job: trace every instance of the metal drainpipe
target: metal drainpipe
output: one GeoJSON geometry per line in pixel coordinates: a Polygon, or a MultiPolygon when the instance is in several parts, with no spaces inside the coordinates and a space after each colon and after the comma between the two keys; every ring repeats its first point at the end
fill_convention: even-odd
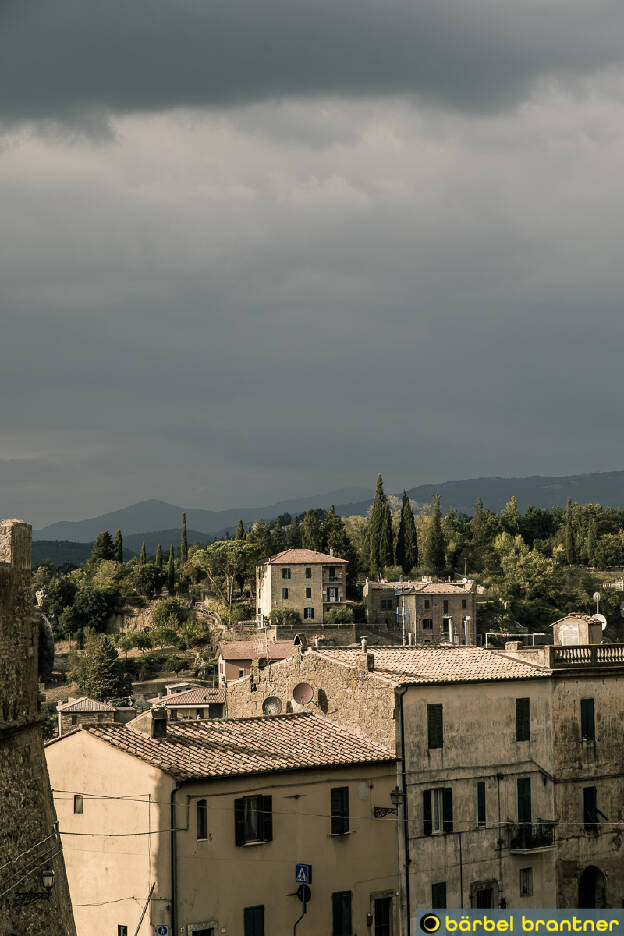
{"type": "Polygon", "coordinates": [[[497,783],[497,797],[498,819],[498,839],[497,843],[498,851],[499,875],[499,885],[500,889],[499,900],[499,908],[506,908],[506,901],[504,897],[503,874],[503,842],[501,818],[501,805],[500,782],[504,775],[499,773],[496,775],[497,783]]]}
{"type": "Polygon", "coordinates": [[[405,901],[407,921],[407,929],[406,936],[410,936],[411,928],[410,883],[409,867],[410,863],[409,846],[409,839],[407,785],[407,780],[405,746],[404,721],[403,698],[407,690],[406,686],[402,686],[397,689],[397,694],[400,701],[400,726],[401,748],[403,808],[403,826],[405,861],[405,881],[406,897],[405,901]]]}
{"type": "Polygon", "coordinates": [[[177,840],[176,836],[177,826],[177,809],[175,799],[177,793],[181,787],[183,782],[177,781],[171,793],[170,804],[171,802],[171,815],[170,817],[171,827],[171,926],[172,936],[176,936],[177,918],[177,840]]]}

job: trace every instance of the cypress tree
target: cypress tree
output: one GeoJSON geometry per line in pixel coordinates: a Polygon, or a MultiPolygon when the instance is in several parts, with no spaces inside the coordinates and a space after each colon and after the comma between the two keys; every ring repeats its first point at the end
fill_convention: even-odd
{"type": "Polygon", "coordinates": [[[288,547],[295,549],[302,547],[302,534],[300,520],[295,515],[289,527],[287,537],[287,543],[288,547]]]}
{"type": "Polygon", "coordinates": [[[595,554],[597,542],[597,525],[595,519],[591,519],[589,526],[586,541],[586,547],[587,561],[589,565],[594,566],[595,564],[595,554]]]}
{"type": "Polygon", "coordinates": [[[109,532],[106,530],[98,535],[93,545],[90,559],[95,561],[100,560],[110,560],[115,558],[114,545],[109,532]]]}
{"type": "Polygon", "coordinates": [[[145,542],[143,542],[141,548],[139,558],[139,564],[141,565],[145,565],[147,561],[145,542]]]}
{"type": "Polygon", "coordinates": [[[162,548],[160,543],[158,543],[156,552],[155,557],[155,567],[161,570],[163,566],[162,548]]]}
{"type": "Polygon", "coordinates": [[[280,522],[278,519],[272,532],[272,552],[276,554],[285,550],[287,546],[287,540],[280,522]]]}
{"type": "Polygon", "coordinates": [[[236,531],[235,538],[237,540],[245,540],[246,538],[245,530],[243,520],[239,519],[236,531]]]}
{"type": "Polygon", "coordinates": [[[175,589],[175,570],[173,546],[171,544],[169,554],[167,570],[167,581],[169,594],[172,595],[175,589]]]}
{"type": "Polygon", "coordinates": [[[436,494],[433,499],[433,506],[432,513],[427,528],[424,546],[424,563],[428,571],[436,575],[440,575],[445,566],[445,546],[443,533],[441,524],[440,495],[436,494]]]}
{"type": "Polygon", "coordinates": [[[323,536],[323,530],[319,512],[315,509],[310,509],[305,513],[302,525],[302,546],[308,549],[318,551],[323,551],[324,547],[323,536]]]}
{"type": "Polygon", "coordinates": [[[188,556],[187,529],[186,528],[186,513],[182,513],[182,518],[181,541],[181,565],[184,565],[186,563],[188,556]]]}
{"type": "Polygon", "coordinates": [[[380,473],[377,479],[375,496],[370,515],[369,524],[370,571],[372,576],[380,578],[384,568],[392,563],[393,559],[392,524],[392,517],[387,498],[383,490],[383,481],[380,473]]]}
{"type": "Polygon", "coordinates": [[[572,505],[571,498],[568,496],[565,517],[565,544],[566,560],[569,566],[575,564],[577,558],[576,551],[576,544],[575,537],[572,514],[572,505]]]}
{"type": "Polygon", "coordinates": [[[396,546],[396,560],[406,576],[417,564],[418,560],[417,533],[412,508],[407,494],[404,489],[402,506],[396,546]]]}
{"type": "Polygon", "coordinates": [[[120,529],[116,533],[113,545],[113,547],[115,554],[115,560],[120,563],[124,562],[123,561],[123,542],[122,535],[120,529]]]}

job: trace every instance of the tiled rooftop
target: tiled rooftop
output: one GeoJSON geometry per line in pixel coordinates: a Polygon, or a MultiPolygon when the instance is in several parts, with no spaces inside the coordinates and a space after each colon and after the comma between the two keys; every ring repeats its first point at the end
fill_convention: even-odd
{"type": "Polygon", "coordinates": [[[223,687],[213,688],[197,687],[181,692],[173,693],[163,696],[156,697],[150,700],[150,703],[168,707],[182,705],[199,705],[213,703],[225,703],[225,691],[223,687]]]}
{"type": "Polygon", "coordinates": [[[91,712],[114,712],[116,707],[111,704],[100,702],[87,697],[81,697],[77,699],[71,699],[64,703],[57,704],[57,710],[64,714],[91,712]]]}
{"type": "Polygon", "coordinates": [[[292,641],[274,641],[258,639],[249,641],[226,641],[219,644],[219,649],[223,656],[224,660],[238,660],[262,658],[269,659],[284,659],[293,655],[297,649],[292,641]]]}
{"type": "Polygon", "coordinates": [[[390,589],[394,590],[398,589],[400,593],[411,594],[433,594],[446,595],[470,593],[472,590],[472,582],[463,583],[459,582],[449,583],[439,582],[435,583],[425,582],[369,582],[369,589],[373,588],[386,591],[390,589]]]}
{"type": "Polygon", "coordinates": [[[288,549],[272,556],[259,564],[323,564],[334,565],[343,564],[347,565],[348,561],[344,559],[308,549],[288,549]]]}
{"type": "Polygon", "coordinates": [[[266,773],[276,771],[394,761],[394,755],[386,749],[354,735],[345,728],[315,714],[302,713],[239,719],[226,719],[181,723],[168,723],[167,736],[158,740],[124,725],[91,726],[80,729],[179,779],[195,779],[266,773]]]}
{"type": "MultiPolygon", "coordinates": [[[[370,646],[367,651],[373,655],[374,663],[373,673],[389,679],[396,684],[423,684],[539,678],[550,675],[551,669],[515,659],[500,652],[474,647],[446,645],[416,645],[403,647],[370,646]]],[[[326,647],[311,651],[331,660],[356,667],[362,652],[360,647],[326,647]]]]}

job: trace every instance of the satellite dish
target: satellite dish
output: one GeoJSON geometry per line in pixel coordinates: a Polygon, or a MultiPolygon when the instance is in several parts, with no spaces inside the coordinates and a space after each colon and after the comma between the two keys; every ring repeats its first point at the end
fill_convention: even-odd
{"type": "Polygon", "coordinates": [[[313,699],[314,693],[312,686],[305,682],[301,682],[294,687],[293,692],[293,699],[297,704],[302,705],[310,703],[313,699]]]}
{"type": "Polygon", "coordinates": [[[466,577],[463,577],[462,580],[462,584],[464,584],[464,586],[467,582],[468,581],[466,577]]]}
{"type": "Polygon", "coordinates": [[[279,715],[282,710],[282,703],[281,699],[275,696],[269,696],[263,701],[262,710],[265,715],[279,715]]]}
{"type": "Polygon", "coordinates": [[[600,592],[596,591],[593,595],[593,600],[597,602],[600,600],[600,592]]]}
{"type": "Polygon", "coordinates": [[[607,625],[607,621],[605,615],[598,613],[592,616],[592,619],[600,623],[603,631],[604,631],[607,625]]]}

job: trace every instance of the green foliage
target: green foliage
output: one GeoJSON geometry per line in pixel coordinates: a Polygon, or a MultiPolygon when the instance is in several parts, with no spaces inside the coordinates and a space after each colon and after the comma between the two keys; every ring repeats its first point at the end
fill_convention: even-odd
{"type": "Polygon", "coordinates": [[[187,527],[186,529],[186,515],[184,512],[182,515],[181,542],[180,561],[182,566],[186,563],[188,556],[187,527]]]}
{"type": "Polygon", "coordinates": [[[134,581],[136,592],[149,600],[153,599],[157,592],[159,592],[164,582],[164,577],[161,571],[155,565],[146,563],[147,564],[139,564],[136,568],[134,576],[134,581]]]}
{"type": "Polygon", "coordinates": [[[380,578],[385,567],[393,562],[393,549],[392,518],[388,501],[383,489],[383,481],[380,473],[377,479],[376,492],[369,520],[369,554],[370,572],[373,577],[380,578]]]}
{"type": "Polygon", "coordinates": [[[154,564],[158,570],[162,570],[163,566],[163,561],[162,548],[160,543],[158,543],[156,551],[154,564]]]}
{"type": "Polygon", "coordinates": [[[116,559],[115,548],[110,533],[106,530],[99,534],[93,545],[90,560],[95,561],[104,559],[111,560],[116,559]]]}
{"type": "Polygon", "coordinates": [[[110,638],[105,635],[92,635],[86,642],[84,651],[72,659],[71,678],[76,681],[82,694],[98,701],[122,704],[126,703],[131,690],[130,679],[124,674],[117,651],[110,638]]]}
{"type": "Polygon", "coordinates": [[[296,609],[290,608],[277,608],[272,610],[269,617],[271,624],[275,625],[294,626],[301,624],[301,615],[296,609]]]}
{"type": "Polygon", "coordinates": [[[259,555],[259,545],[253,542],[246,542],[234,539],[216,542],[194,552],[189,561],[189,565],[203,574],[208,580],[215,594],[231,614],[232,609],[234,586],[238,580],[255,575],[255,565],[259,555]]]}
{"type": "Polygon", "coordinates": [[[433,499],[432,513],[427,526],[423,549],[423,563],[428,572],[435,575],[440,575],[445,567],[445,543],[441,523],[440,496],[436,494],[433,499]]]}
{"type": "Polygon", "coordinates": [[[409,498],[404,490],[395,552],[397,564],[401,566],[404,575],[408,574],[418,564],[418,552],[417,533],[412,509],[409,498]]]}
{"type": "Polygon", "coordinates": [[[123,563],[123,541],[121,531],[117,530],[114,541],[113,545],[114,553],[114,558],[118,563],[123,563]]]}
{"type": "Polygon", "coordinates": [[[236,531],[235,538],[237,540],[246,540],[246,535],[243,520],[239,519],[236,531]]]}
{"type": "Polygon", "coordinates": [[[354,610],[350,607],[338,607],[334,608],[330,608],[324,615],[324,623],[332,625],[344,625],[353,623],[354,619],[354,610]]]}
{"type": "Polygon", "coordinates": [[[155,627],[163,625],[166,621],[173,620],[175,626],[179,628],[188,616],[187,610],[176,597],[170,597],[160,600],[156,605],[152,613],[152,622],[155,627]]]}
{"type": "Polygon", "coordinates": [[[174,559],[173,546],[171,545],[168,559],[167,572],[167,586],[170,595],[173,595],[175,588],[175,564],[174,559]]]}
{"type": "Polygon", "coordinates": [[[287,535],[287,544],[289,548],[302,548],[302,533],[301,524],[298,518],[295,517],[290,526],[287,535]]]}
{"type": "Polygon", "coordinates": [[[147,558],[145,542],[143,542],[141,546],[139,557],[139,564],[144,566],[147,562],[147,558]]]}
{"type": "Polygon", "coordinates": [[[325,548],[323,533],[322,512],[314,509],[309,509],[305,514],[303,519],[301,532],[302,536],[302,547],[312,550],[323,552],[325,548]]]}

